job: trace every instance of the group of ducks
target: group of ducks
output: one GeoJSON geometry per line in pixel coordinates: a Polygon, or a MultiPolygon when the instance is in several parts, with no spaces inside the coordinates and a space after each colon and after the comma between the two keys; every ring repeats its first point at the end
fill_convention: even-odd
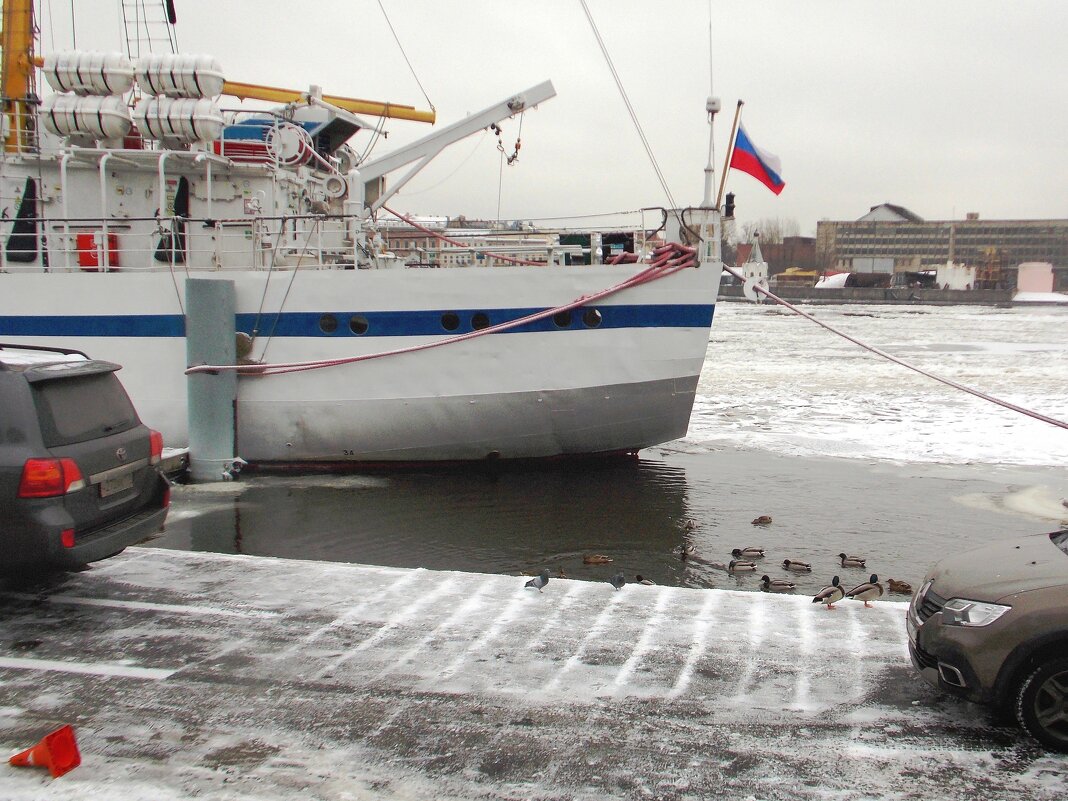
{"type": "MultiPolygon", "coordinates": [[[[848,598],[863,601],[865,607],[871,607],[870,601],[883,596],[886,592],[911,593],[913,588],[907,582],[889,579],[885,588],[876,574],[871,574],[869,580],[847,590],[840,584],[840,576],[834,576],[830,585],[823,588],[813,598],[813,603],[821,603],[834,610],[836,602],[848,598]]],[[[764,559],[766,550],[762,547],[750,546],[742,548],[734,548],[731,552],[732,559],[725,565],[705,560],[697,556],[695,547],[692,543],[681,547],[681,559],[703,562],[732,574],[755,573],[758,566],[754,559],[764,559]]],[[[786,579],[772,578],[765,573],[761,578],[762,590],[777,592],[790,592],[796,589],[796,584],[786,579]]],[[[842,568],[862,569],[866,567],[866,558],[841,552],[837,556],[842,568]]],[[[782,560],[782,569],[797,573],[809,573],[813,570],[810,562],[788,558],[782,560]]],[[[525,587],[542,590],[549,581],[549,571],[545,569],[525,583],[525,587]]],[[[585,554],[582,563],[589,565],[600,565],[613,563],[612,557],[601,554],[585,554]]],[[[618,572],[607,580],[617,591],[623,588],[627,582],[623,572],[618,572]]],[[[751,521],[754,526],[765,526],[773,522],[769,515],[762,515],[751,521]]],[[[639,574],[634,577],[635,582],[642,585],[654,585],[653,581],[639,574]]],[[[697,529],[696,521],[687,520],[683,527],[687,530],[697,529]]],[[[561,567],[559,577],[566,577],[561,567]]]]}
{"type": "MultiPolygon", "coordinates": [[[[887,592],[912,593],[912,587],[907,582],[889,579],[885,588],[879,581],[877,574],[871,574],[869,580],[848,590],[841,586],[839,576],[834,576],[831,584],[824,588],[813,598],[813,602],[825,603],[828,609],[833,609],[836,602],[845,598],[850,598],[863,601],[866,607],[870,607],[870,600],[881,597],[887,592]]],[[[722,568],[732,574],[755,572],[758,564],[753,560],[765,557],[765,550],[761,547],[750,546],[731,550],[732,560],[722,568]]],[[[772,578],[766,574],[761,576],[761,586],[765,591],[788,592],[796,590],[796,584],[786,579],[772,578]]],[[[866,565],[866,558],[842,552],[837,555],[842,567],[863,569],[866,565]]],[[[784,570],[801,573],[812,572],[812,564],[796,559],[784,559],[781,566],[784,570]]],[[[694,545],[688,544],[681,548],[681,559],[696,559],[694,545]]],[[[754,523],[765,522],[759,517],[754,523]]]]}

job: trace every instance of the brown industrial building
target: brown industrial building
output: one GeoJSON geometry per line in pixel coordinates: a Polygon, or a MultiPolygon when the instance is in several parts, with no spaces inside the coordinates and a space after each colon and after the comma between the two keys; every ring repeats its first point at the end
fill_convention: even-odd
{"type": "MultiPolygon", "coordinates": [[[[990,272],[1003,271],[1007,285],[1013,285],[1016,267],[1023,262],[1050,262],[1054,270],[1054,290],[1061,291],[1068,286],[1068,220],[980,220],[978,214],[968,214],[964,220],[927,221],[901,206],[882,203],[857,221],[822,221],[818,223],[815,244],[815,265],[822,272],[885,273],[913,272],[949,262],[967,264],[990,272]]],[[[761,243],[771,274],[775,272],[767,255],[770,246],[761,243]]]]}

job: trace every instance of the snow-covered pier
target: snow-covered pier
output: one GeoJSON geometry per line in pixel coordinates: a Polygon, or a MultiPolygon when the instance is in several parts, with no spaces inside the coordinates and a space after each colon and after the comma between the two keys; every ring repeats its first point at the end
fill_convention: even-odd
{"type": "Polygon", "coordinates": [[[1066,757],[1046,755],[1012,726],[999,726],[974,707],[936,694],[915,676],[907,659],[903,602],[841,603],[830,611],[806,598],[761,593],[583,582],[552,578],[542,592],[524,588],[524,578],[136,549],[42,588],[0,590],[0,746],[14,754],[63,722],[75,726],[83,765],[54,781],[44,770],[0,766],[0,796],[6,799],[360,799],[829,798],[1054,799],[1066,794],[1066,757]]]}

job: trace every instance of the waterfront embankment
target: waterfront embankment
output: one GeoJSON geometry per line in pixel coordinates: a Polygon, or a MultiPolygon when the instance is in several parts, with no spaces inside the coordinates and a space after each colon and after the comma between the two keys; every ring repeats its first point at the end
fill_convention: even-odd
{"type": "Polygon", "coordinates": [[[84,571],[33,587],[3,587],[0,623],[0,745],[15,753],[63,722],[75,726],[83,765],[55,781],[40,769],[0,767],[4,799],[323,799],[867,798],[1054,799],[1065,795],[1064,758],[1046,755],[1014,727],[995,724],[977,708],[937,694],[918,679],[907,662],[903,602],[845,603],[830,611],[804,597],[628,584],[618,592],[607,583],[552,579],[542,592],[524,588],[525,578],[191,553],[137,547],[84,571]]]}

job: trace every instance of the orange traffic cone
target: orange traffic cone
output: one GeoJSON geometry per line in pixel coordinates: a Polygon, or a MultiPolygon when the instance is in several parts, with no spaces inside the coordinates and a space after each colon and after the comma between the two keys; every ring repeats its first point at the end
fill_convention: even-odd
{"type": "Polygon", "coordinates": [[[64,725],[47,735],[35,746],[11,757],[9,763],[15,766],[42,766],[47,767],[53,777],[58,777],[80,765],[81,760],[73,729],[70,725],[64,725]]]}

